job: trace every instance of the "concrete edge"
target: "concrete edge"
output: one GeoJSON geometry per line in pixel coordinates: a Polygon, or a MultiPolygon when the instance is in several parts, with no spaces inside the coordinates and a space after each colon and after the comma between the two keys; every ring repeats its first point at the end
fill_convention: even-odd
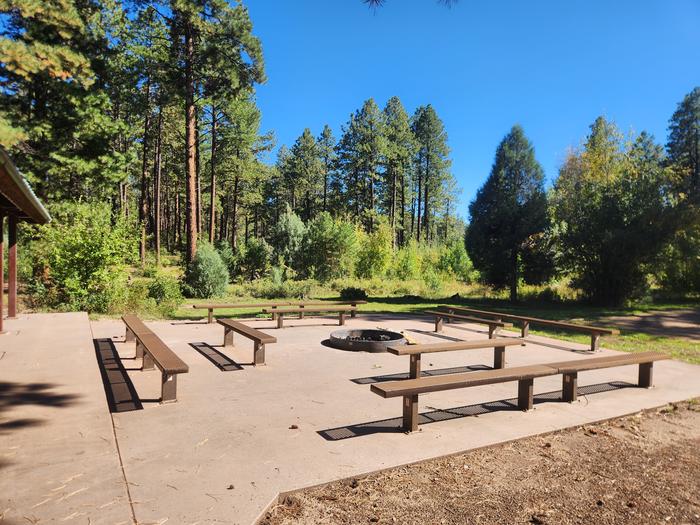
{"type": "Polygon", "coordinates": [[[472,452],[485,450],[505,445],[526,439],[551,435],[590,425],[604,423],[623,418],[658,410],[673,403],[684,402],[699,398],[692,397],[676,401],[672,401],[659,405],[585,423],[529,435],[524,437],[502,441],[495,443],[420,460],[379,469],[353,476],[337,478],[329,481],[280,492],[270,502],[257,516],[251,525],[260,525],[266,514],[279,504],[287,497],[303,491],[317,489],[336,482],[353,479],[361,480],[370,476],[392,470],[426,463],[432,461],[456,456],[472,452]]]}

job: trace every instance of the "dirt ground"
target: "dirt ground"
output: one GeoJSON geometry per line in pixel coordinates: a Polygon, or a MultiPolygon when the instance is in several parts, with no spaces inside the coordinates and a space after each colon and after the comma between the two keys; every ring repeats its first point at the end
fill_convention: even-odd
{"type": "Polygon", "coordinates": [[[363,478],[342,481],[289,495],[262,520],[264,525],[389,523],[410,524],[485,524],[504,523],[561,524],[700,524],[700,399],[602,423],[553,433],[459,455],[386,471],[363,478]]]}

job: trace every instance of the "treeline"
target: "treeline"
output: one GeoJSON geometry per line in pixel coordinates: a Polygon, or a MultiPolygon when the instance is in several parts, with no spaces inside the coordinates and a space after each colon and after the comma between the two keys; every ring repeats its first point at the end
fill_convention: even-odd
{"type": "Polygon", "coordinates": [[[323,211],[360,224],[371,233],[382,216],[389,220],[394,246],[403,246],[412,238],[423,241],[444,240],[462,231],[455,210],[456,185],[450,171],[449,149],[443,124],[431,106],[419,107],[410,118],[397,98],[390,99],[382,111],[371,98],[352,114],[337,141],[327,125],[316,139],[307,128],[291,148],[281,147],[275,166],[261,161],[274,146],[274,134],[260,130],[261,114],[255,103],[255,85],[265,81],[262,49],[244,4],[218,0],[191,2],[182,0],[109,2],[102,0],[81,1],[18,0],[1,10],[8,20],[3,45],[0,141],[48,204],[64,201],[111,202],[114,215],[133,219],[141,230],[140,257],[145,264],[147,251],[183,253],[189,263],[196,252],[198,239],[229,243],[234,248],[252,238],[266,238],[287,205],[307,222],[323,211]]]}
{"type": "Polygon", "coordinates": [[[497,288],[510,287],[511,299],[516,300],[519,283],[541,284],[564,276],[588,298],[599,304],[618,305],[631,298],[644,297],[653,286],[679,295],[700,294],[700,88],[694,88],[678,105],[670,120],[666,148],[660,145],[646,132],[624,136],[614,124],[602,117],[595,120],[582,146],[571,151],[562,165],[553,187],[546,191],[543,171],[535,157],[533,147],[520,127],[514,127],[498,146],[491,174],[470,206],[471,221],[466,234],[467,250],[483,280],[497,288]]]}

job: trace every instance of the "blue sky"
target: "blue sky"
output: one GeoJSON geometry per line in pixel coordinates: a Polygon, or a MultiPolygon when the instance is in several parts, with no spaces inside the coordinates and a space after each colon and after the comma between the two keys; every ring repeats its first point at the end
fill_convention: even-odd
{"type": "Polygon", "coordinates": [[[327,122],[339,138],[340,128],[365,99],[373,97],[382,108],[390,96],[398,95],[410,113],[419,105],[431,103],[445,123],[452,152],[453,172],[462,189],[460,214],[467,219],[467,206],[489,173],[496,146],[514,123],[522,124],[551,183],[569,147],[580,144],[598,114],[614,120],[623,131],[648,131],[665,143],[668,120],[682,96],[700,83],[700,0],[638,1],[620,0],[492,1],[461,0],[449,9],[432,0],[387,0],[384,7],[374,11],[358,0],[247,0],[256,35],[263,41],[268,82],[258,88],[258,102],[263,114],[263,131],[274,130],[278,144],[291,145],[306,126],[317,136],[327,122]]]}

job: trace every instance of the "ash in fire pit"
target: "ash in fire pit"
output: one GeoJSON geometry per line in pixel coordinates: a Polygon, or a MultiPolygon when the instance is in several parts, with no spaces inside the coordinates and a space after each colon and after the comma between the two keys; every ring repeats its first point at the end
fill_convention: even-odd
{"type": "Polygon", "coordinates": [[[345,350],[375,352],[385,352],[388,344],[397,345],[408,344],[402,334],[385,330],[371,329],[357,329],[355,330],[339,330],[331,333],[328,343],[332,347],[345,350]]]}

